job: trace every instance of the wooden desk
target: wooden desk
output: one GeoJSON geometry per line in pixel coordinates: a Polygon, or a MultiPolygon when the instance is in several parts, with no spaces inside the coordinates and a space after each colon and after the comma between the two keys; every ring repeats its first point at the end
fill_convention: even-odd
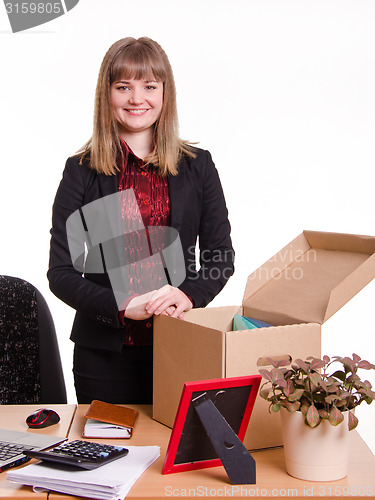
{"type": "MultiPolygon", "coordinates": [[[[375,498],[375,457],[357,433],[353,430],[352,443],[352,458],[348,477],[336,482],[317,483],[299,480],[287,475],[285,468],[284,455],[283,449],[272,449],[252,453],[257,465],[257,485],[231,486],[223,467],[166,475],[162,475],[161,471],[171,431],[172,430],[158,423],[151,418],[152,411],[151,406],[132,406],[140,411],[140,417],[135,429],[133,436],[130,440],[110,440],[111,443],[122,443],[126,442],[130,445],[148,445],[153,444],[161,446],[161,456],[138,480],[128,494],[127,499],[163,499],[181,497],[206,497],[210,498],[223,497],[242,499],[249,497],[257,498],[261,497],[306,499],[308,498],[319,499],[323,497],[332,497],[371,498],[375,498]]],[[[80,438],[85,420],[83,415],[87,407],[80,405],[74,419],[69,436],[70,440],[80,438]]],[[[51,492],[48,500],[58,500],[78,498],[51,492]]]]}
{"type": "MultiPolygon", "coordinates": [[[[76,405],[49,405],[48,407],[55,410],[60,416],[60,423],[42,430],[29,429],[25,422],[27,416],[40,407],[37,405],[0,405],[0,427],[6,429],[34,433],[40,433],[68,437],[76,409],[76,405]]],[[[41,499],[45,500],[49,496],[45,493],[38,494],[34,493],[30,487],[26,487],[11,482],[6,479],[6,471],[0,474],[0,498],[14,499],[21,500],[21,499],[28,500],[33,499],[37,500],[41,499]]]]}

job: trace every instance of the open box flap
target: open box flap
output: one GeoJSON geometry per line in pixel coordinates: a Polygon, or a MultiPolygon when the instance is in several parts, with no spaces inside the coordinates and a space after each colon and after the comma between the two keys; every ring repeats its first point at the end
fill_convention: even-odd
{"type": "Polygon", "coordinates": [[[310,247],[310,245],[304,234],[302,233],[266,262],[248,277],[243,300],[243,305],[247,304],[248,299],[269,282],[272,278],[280,273],[292,263],[303,255],[310,247]]]}
{"type": "Polygon", "coordinates": [[[344,305],[348,302],[361,290],[368,284],[371,282],[375,275],[375,255],[373,255],[357,268],[357,270],[348,276],[336,287],[331,292],[324,319],[324,323],[344,305]]]}
{"type": "Polygon", "coordinates": [[[242,314],[242,307],[238,306],[227,306],[223,307],[213,307],[192,309],[185,313],[184,320],[191,323],[222,332],[230,331],[232,328],[233,318],[236,313],[242,314]]]}
{"type": "Polygon", "coordinates": [[[330,317],[375,277],[375,237],[305,231],[251,275],[248,279],[243,302],[244,314],[275,324],[306,323],[322,323],[330,317]]]}

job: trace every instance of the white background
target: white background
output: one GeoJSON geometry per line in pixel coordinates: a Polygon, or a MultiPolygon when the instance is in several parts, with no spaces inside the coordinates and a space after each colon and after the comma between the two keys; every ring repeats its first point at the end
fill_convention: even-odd
{"type": "MultiPolygon", "coordinates": [[[[42,26],[15,35],[11,32],[5,9],[0,5],[1,97],[1,168],[0,173],[1,251],[0,272],[29,280],[44,294],[55,319],[70,401],[75,402],[71,373],[71,344],[69,337],[73,311],[50,293],[46,277],[52,204],[65,162],[91,135],[95,85],[100,63],[108,47],[115,41],[126,36],[148,36],[158,41],[166,51],[174,69],[177,88],[181,136],[211,151],[220,174],[228,205],[236,254],[236,273],[211,305],[240,304],[247,275],[305,229],[374,235],[373,219],[375,80],[375,3],[371,0],[191,0],[187,2],[172,0],[80,0],[79,4],[67,14],[42,26]]],[[[323,353],[345,355],[354,352],[375,363],[374,323],[375,287],[371,284],[323,326],[323,353]]],[[[360,433],[375,452],[374,406],[358,408],[360,433]]]]}

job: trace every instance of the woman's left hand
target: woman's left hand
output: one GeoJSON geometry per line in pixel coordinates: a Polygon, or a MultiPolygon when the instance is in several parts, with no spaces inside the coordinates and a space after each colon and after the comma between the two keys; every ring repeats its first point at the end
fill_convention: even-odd
{"type": "Polygon", "coordinates": [[[177,288],[170,285],[165,285],[154,293],[145,307],[145,308],[148,313],[156,315],[163,314],[178,318],[183,319],[184,313],[192,308],[192,302],[182,291],[177,288]]]}

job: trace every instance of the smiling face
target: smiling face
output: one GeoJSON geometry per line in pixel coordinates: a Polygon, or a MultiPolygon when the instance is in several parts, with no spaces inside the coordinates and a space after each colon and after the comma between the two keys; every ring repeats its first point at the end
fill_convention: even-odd
{"type": "Polygon", "coordinates": [[[148,135],[153,133],[153,126],[160,116],[163,104],[163,82],[144,80],[129,79],[116,81],[111,86],[111,92],[110,96],[113,113],[118,124],[120,135],[123,139],[127,141],[130,135],[142,133],[148,135]]]}

